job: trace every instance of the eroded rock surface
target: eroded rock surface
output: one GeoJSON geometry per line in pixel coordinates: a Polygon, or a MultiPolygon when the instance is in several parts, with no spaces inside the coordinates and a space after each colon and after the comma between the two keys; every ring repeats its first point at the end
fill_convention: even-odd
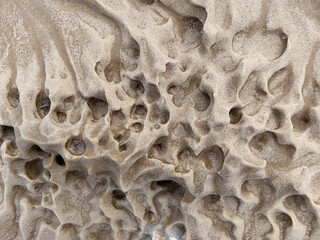
{"type": "Polygon", "coordinates": [[[190,240],[225,239],[243,239],[320,240],[320,57],[320,4],[315,0],[300,1],[254,0],[237,1],[209,0],[2,0],[0,4],[0,206],[0,240],[105,240],[186,239],[190,240]]]}

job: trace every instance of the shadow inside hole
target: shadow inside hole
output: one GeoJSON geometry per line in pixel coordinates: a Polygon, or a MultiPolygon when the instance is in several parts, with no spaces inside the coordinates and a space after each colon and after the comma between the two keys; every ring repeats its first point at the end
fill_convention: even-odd
{"type": "Polygon", "coordinates": [[[61,155],[57,155],[55,158],[56,163],[61,166],[65,166],[66,165],[64,160],[62,156],[61,155]]]}
{"type": "Polygon", "coordinates": [[[20,102],[20,99],[19,92],[17,88],[13,88],[9,91],[8,95],[8,99],[12,107],[16,107],[15,108],[19,106],[20,102]]]}
{"type": "Polygon", "coordinates": [[[126,196],[121,190],[115,189],[117,190],[113,190],[112,194],[115,199],[119,200],[123,200],[127,197],[126,196]]]}
{"type": "Polygon", "coordinates": [[[135,113],[136,115],[140,115],[141,116],[146,115],[147,111],[146,107],[140,104],[136,106],[135,113]]]}
{"type": "Polygon", "coordinates": [[[31,180],[35,180],[41,176],[44,170],[42,160],[41,159],[37,159],[30,161],[26,163],[25,164],[25,170],[27,177],[31,180]]]}
{"type": "Polygon", "coordinates": [[[177,194],[183,192],[184,188],[178,183],[172,180],[158,180],[160,181],[156,181],[156,184],[161,187],[165,189],[167,189],[165,190],[172,194],[177,194]]]}
{"type": "Polygon", "coordinates": [[[103,117],[108,113],[108,102],[102,99],[97,98],[93,97],[91,97],[88,101],[88,105],[92,112],[93,118],[96,120],[98,120],[103,117]]]}
{"type": "Polygon", "coordinates": [[[230,123],[232,124],[236,124],[240,121],[242,117],[242,113],[240,108],[236,107],[235,107],[233,108],[229,111],[229,113],[230,123]]]}
{"type": "Polygon", "coordinates": [[[43,154],[46,152],[37,145],[32,145],[30,149],[31,152],[39,154],[43,154]]]}
{"type": "Polygon", "coordinates": [[[40,118],[44,118],[49,113],[51,105],[51,102],[49,98],[44,92],[40,92],[37,97],[36,102],[37,110],[40,117],[40,118]]]}
{"type": "Polygon", "coordinates": [[[173,181],[169,180],[162,180],[160,181],[156,181],[156,182],[158,185],[163,187],[166,186],[170,185],[173,181]]]}
{"type": "Polygon", "coordinates": [[[125,144],[123,144],[119,146],[119,151],[122,152],[127,150],[127,145],[125,144]]]}
{"type": "Polygon", "coordinates": [[[156,1],[157,0],[140,0],[141,2],[145,4],[150,5],[154,4],[156,1]]]}

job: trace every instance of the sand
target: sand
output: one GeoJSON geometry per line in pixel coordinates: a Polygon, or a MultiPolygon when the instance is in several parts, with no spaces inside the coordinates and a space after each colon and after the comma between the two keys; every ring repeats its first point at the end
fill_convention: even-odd
{"type": "Polygon", "coordinates": [[[0,7],[0,215],[0,240],[112,240],[160,239],[221,240],[233,239],[254,240],[263,239],[320,240],[320,107],[320,1],[264,0],[12,0],[0,0],[0,7]]]}

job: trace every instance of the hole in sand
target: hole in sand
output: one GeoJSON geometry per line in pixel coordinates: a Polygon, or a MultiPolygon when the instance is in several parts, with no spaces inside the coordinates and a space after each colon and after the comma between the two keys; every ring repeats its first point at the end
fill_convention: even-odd
{"type": "Polygon", "coordinates": [[[117,190],[113,190],[112,194],[115,199],[120,200],[125,200],[126,196],[121,190],[115,189],[117,190]]]}
{"type": "Polygon", "coordinates": [[[55,158],[56,163],[61,166],[65,166],[66,165],[64,160],[62,156],[61,155],[57,155],[55,158]]]}

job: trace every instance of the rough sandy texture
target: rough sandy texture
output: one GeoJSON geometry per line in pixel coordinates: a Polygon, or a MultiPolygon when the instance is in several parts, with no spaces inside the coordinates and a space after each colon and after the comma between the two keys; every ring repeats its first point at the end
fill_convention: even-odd
{"type": "Polygon", "coordinates": [[[319,240],[320,164],[320,0],[293,1],[287,0],[88,0],[0,0],[0,137],[1,149],[0,168],[0,239],[50,240],[167,239],[217,240],[230,239],[256,240],[260,239],[319,240]]]}

